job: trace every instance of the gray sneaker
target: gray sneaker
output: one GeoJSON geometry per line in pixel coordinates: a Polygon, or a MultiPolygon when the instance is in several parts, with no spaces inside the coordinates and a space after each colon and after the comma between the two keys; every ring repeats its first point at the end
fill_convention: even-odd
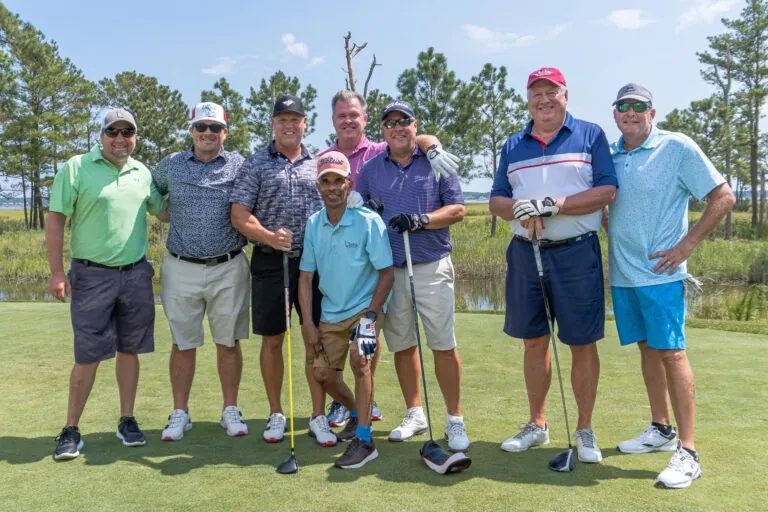
{"type": "Polygon", "coordinates": [[[359,438],[354,438],[348,446],[343,455],[334,463],[335,467],[345,469],[356,469],[362,467],[367,463],[377,458],[379,455],[374,442],[366,443],[359,438]]]}
{"type": "Polygon", "coordinates": [[[510,452],[518,452],[525,451],[530,448],[536,446],[549,444],[549,438],[548,425],[542,429],[533,422],[529,422],[523,426],[521,430],[515,435],[505,440],[501,445],[502,450],[510,452]]]}

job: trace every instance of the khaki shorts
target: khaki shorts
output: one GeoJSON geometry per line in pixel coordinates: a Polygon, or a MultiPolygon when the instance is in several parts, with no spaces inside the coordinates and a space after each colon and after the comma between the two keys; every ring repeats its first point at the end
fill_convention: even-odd
{"type": "MultiPolygon", "coordinates": [[[[453,349],[457,346],[454,329],[454,270],[450,256],[437,261],[413,266],[417,310],[425,332],[427,345],[433,350],[444,351],[453,349]]],[[[394,283],[385,321],[383,325],[384,335],[390,352],[398,352],[414,347],[417,343],[409,280],[406,268],[394,268],[394,283]]]]}
{"type": "MultiPolygon", "coordinates": [[[[357,350],[350,342],[350,336],[354,331],[358,323],[359,319],[365,315],[366,311],[365,309],[352,317],[339,323],[324,323],[322,321],[319,325],[320,337],[320,342],[323,348],[323,353],[318,357],[314,358],[313,366],[319,368],[332,368],[343,372],[346,363],[347,353],[352,349],[357,350]]],[[[376,323],[376,328],[377,340],[382,326],[386,316],[380,313],[376,323]]]]}
{"type": "Polygon", "coordinates": [[[230,347],[235,346],[235,340],[247,339],[250,331],[249,307],[250,303],[250,271],[247,257],[243,252],[229,261],[212,266],[179,260],[169,255],[164,258],[161,277],[161,294],[163,307],[170,326],[173,342],[181,351],[201,347],[204,341],[203,318],[207,312],[209,325],[214,343],[230,347]]]}

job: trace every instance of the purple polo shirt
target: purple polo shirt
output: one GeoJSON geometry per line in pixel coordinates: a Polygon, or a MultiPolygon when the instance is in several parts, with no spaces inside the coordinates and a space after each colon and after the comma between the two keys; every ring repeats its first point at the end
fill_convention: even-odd
{"type": "Polygon", "coordinates": [[[336,143],[319,153],[318,156],[322,155],[330,151],[337,151],[341,152],[347,156],[352,171],[351,178],[353,183],[357,181],[357,178],[361,171],[363,165],[377,155],[383,152],[388,148],[386,142],[378,143],[371,142],[364,135],[359,143],[350,153],[346,153],[340,149],[336,143]]]}
{"type": "MultiPolygon", "coordinates": [[[[403,167],[389,157],[389,150],[382,152],[364,164],[355,184],[355,188],[365,200],[376,197],[384,206],[382,217],[386,224],[393,255],[394,266],[401,268],[406,266],[404,246],[402,235],[388,226],[389,220],[400,213],[411,213],[424,214],[433,212],[444,206],[454,204],[465,204],[458,176],[444,177],[438,182],[426,156],[417,146],[409,163],[403,167]]],[[[450,255],[452,248],[450,237],[450,231],[448,227],[434,230],[421,230],[410,234],[411,257],[414,264],[433,262],[450,255]]]]}

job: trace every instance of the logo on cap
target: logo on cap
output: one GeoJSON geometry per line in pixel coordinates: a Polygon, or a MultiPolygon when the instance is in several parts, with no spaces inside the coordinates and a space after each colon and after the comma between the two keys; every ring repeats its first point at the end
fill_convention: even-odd
{"type": "Polygon", "coordinates": [[[336,158],[332,157],[326,157],[319,160],[318,165],[319,166],[338,165],[342,166],[346,166],[346,161],[336,158]]]}
{"type": "Polygon", "coordinates": [[[544,68],[533,73],[533,75],[538,77],[549,76],[553,74],[553,73],[552,69],[544,68]]]}
{"type": "Polygon", "coordinates": [[[283,104],[284,105],[287,107],[291,106],[294,102],[294,101],[289,99],[284,101],[283,104]]]}

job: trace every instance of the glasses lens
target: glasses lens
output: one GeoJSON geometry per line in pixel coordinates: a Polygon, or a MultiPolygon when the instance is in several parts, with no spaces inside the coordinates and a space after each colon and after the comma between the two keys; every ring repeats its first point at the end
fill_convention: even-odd
{"type": "Polygon", "coordinates": [[[617,111],[624,113],[628,111],[630,107],[630,103],[618,103],[616,106],[617,111]]]}
{"type": "Polygon", "coordinates": [[[213,124],[209,125],[207,124],[199,123],[194,125],[195,129],[200,133],[204,133],[208,128],[213,133],[219,134],[223,129],[223,125],[213,124]]]}
{"type": "Polygon", "coordinates": [[[403,118],[396,120],[387,120],[382,123],[385,128],[390,129],[394,128],[396,126],[406,127],[413,123],[413,118],[405,117],[407,118],[403,118]]]}
{"type": "Polygon", "coordinates": [[[646,111],[649,107],[650,106],[646,103],[636,103],[632,104],[632,109],[637,113],[641,113],[646,111]]]}
{"type": "Polygon", "coordinates": [[[117,129],[109,127],[104,130],[105,135],[111,138],[116,138],[118,134],[122,134],[123,138],[129,138],[135,135],[136,131],[131,128],[117,129]]]}

